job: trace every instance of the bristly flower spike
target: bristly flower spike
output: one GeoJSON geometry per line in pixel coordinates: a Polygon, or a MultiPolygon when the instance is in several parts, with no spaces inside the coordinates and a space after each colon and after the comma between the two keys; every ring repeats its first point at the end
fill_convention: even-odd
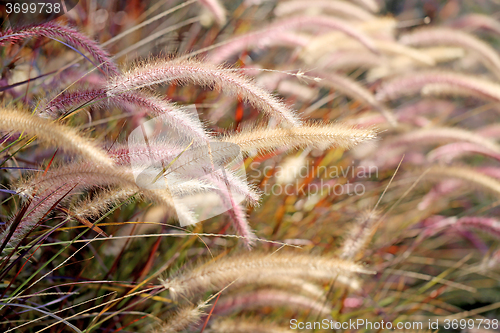
{"type": "Polygon", "coordinates": [[[173,83],[183,85],[190,84],[194,84],[209,88],[214,88],[228,94],[237,95],[244,100],[268,115],[277,118],[289,125],[293,126],[297,126],[301,125],[301,121],[291,109],[270,93],[259,87],[245,77],[228,68],[213,65],[209,63],[205,62],[190,60],[177,60],[161,60],[151,61],[138,65],[133,69],[123,75],[111,80],[107,87],[107,94],[111,97],[136,89],[164,83],[173,83]]]}
{"type": "Polygon", "coordinates": [[[50,38],[62,38],[68,42],[71,46],[82,48],[91,54],[93,57],[109,76],[114,76],[119,75],[120,71],[111,59],[108,53],[101,48],[98,43],[72,28],[52,22],[16,28],[10,28],[0,33],[0,46],[8,42],[12,43],[34,36],[44,36],[50,38]]]}

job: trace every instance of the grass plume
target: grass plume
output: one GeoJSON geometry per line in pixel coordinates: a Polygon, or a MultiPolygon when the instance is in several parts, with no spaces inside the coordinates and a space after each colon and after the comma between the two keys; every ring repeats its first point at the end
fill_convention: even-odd
{"type": "Polygon", "coordinates": [[[333,123],[334,124],[322,123],[310,123],[303,126],[294,128],[286,129],[281,128],[271,129],[259,127],[253,128],[244,128],[239,132],[224,137],[221,141],[237,144],[241,148],[243,152],[249,152],[253,151],[266,152],[282,149],[295,149],[311,147],[315,148],[324,149],[331,147],[338,147],[344,149],[349,149],[363,142],[375,139],[376,135],[376,131],[372,129],[358,129],[348,125],[333,123]]]}
{"type": "Polygon", "coordinates": [[[301,277],[316,280],[325,280],[332,279],[339,275],[350,275],[356,273],[370,274],[371,271],[351,262],[336,259],[304,254],[295,255],[280,253],[269,255],[256,253],[251,256],[239,256],[227,257],[217,261],[198,266],[193,270],[174,277],[165,279],[161,281],[164,287],[169,290],[172,297],[184,296],[211,290],[219,290],[225,287],[240,277],[258,276],[274,274],[301,277]]]}
{"type": "Polygon", "coordinates": [[[39,117],[24,112],[7,109],[0,109],[0,130],[6,132],[17,132],[22,133],[27,136],[34,136],[45,144],[63,149],[63,150],[99,164],[110,166],[114,164],[111,158],[94,142],[80,134],[77,130],[54,121],[39,118],[39,117]]]}
{"type": "Polygon", "coordinates": [[[108,96],[114,96],[131,90],[163,83],[173,83],[183,85],[190,84],[194,84],[209,88],[213,88],[227,94],[238,96],[266,114],[281,120],[290,125],[297,126],[302,123],[292,110],[272,95],[254,84],[248,79],[232,70],[204,62],[192,60],[178,60],[177,59],[164,61],[160,60],[152,61],[137,65],[136,67],[125,74],[113,80],[108,84],[107,91],[108,96]]]}
{"type": "Polygon", "coordinates": [[[37,37],[42,36],[54,39],[62,38],[68,42],[71,46],[83,49],[89,53],[97,62],[96,66],[102,67],[108,76],[114,76],[119,74],[120,72],[117,67],[111,59],[108,53],[101,48],[98,43],[89,38],[75,29],[70,27],[61,25],[53,22],[43,23],[43,24],[12,28],[0,32],[0,44],[10,43],[14,43],[30,37],[37,37]]]}

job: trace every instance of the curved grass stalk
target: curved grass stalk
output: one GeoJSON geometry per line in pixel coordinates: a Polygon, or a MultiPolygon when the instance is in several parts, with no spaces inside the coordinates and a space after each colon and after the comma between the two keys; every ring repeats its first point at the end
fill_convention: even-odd
{"type": "Polygon", "coordinates": [[[111,59],[108,53],[101,48],[98,43],[94,41],[72,28],[51,22],[41,24],[8,29],[0,33],[0,44],[3,44],[7,42],[15,42],[34,36],[43,36],[51,38],[64,38],[72,47],[79,47],[85,50],[94,57],[109,76],[114,76],[119,74],[120,72],[111,59]]]}
{"type": "Polygon", "coordinates": [[[394,145],[407,144],[411,143],[416,144],[434,143],[456,141],[468,142],[475,144],[496,154],[500,154],[500,146],[494,141],[470,131],[464,129],[449,127],[434,127],[432,128],[427,128],[415,130],[414,131],[397,136],[394,140],[394,145]]]}
{"type": "MultiPolygon", "coordinates": [[[[251,32],[231,40],[225,43],[215,51],[212,54],[209,60],[214,63],[219,63],[231,56],[241,52],[250,46],[255,45],[259,45],[261,40],[265,40],[268,46],[283,43],[279,41],[284,39],[293,42],[288,36],[294,36],[289,34],[292,31],[298,31],[308,28],[322,28],[332,30],[337,30],[357,41],[373,53],[378,53],[376,47],[370,37],[352,27],[348,22],[338,19],[326,16],[306,16],[302,15],[281,20],[266,27],[258,31],[251,32]]],[[[304,46],[302,40],[298,39],[294,44],[300,46],[304,46]]]]}
{"type": "Polygon", "coordinates": [[[332,279],[338,276],[350,276],[355,273],[363,273],[368,274],[372,272],[352,262],[335,259],[304,254],[296,254],[276,253],[272,255],[260,254],[254,254],[250,256],[239,256],[225,257],[217,261],[205,264],[183,274],[170,278],[165,279],[161,281],[164,287],[169,290],[173,298],[183,295],[190,295],[211,290],[221,290],[241,277],[250,278],[251,275],[256,279],[261,276],[278,275],[283,275],[323,281],[332,279]]]}
{"type": "Polygon", "coordinates": [[[275,34],[261,35],[257,37],[254,35],[258,33],[250,33],[230,41],[211,53],[208,59],[211,63],[218,64],[223,63],[232,57],[239,54],[245,50],[261,49],[276,46],[280,46],[294,48],[298,48],[305,47],[309,42],[311,38],[309,36],[293,32],[285,31],[280,31],[275,34]]]}
{"type": "Polygon", "coordinates": [[[319,63],[319,68],[325,68],[334,70],[349,71],[360,68],[371,68],[381,66],[384,62],[382,58],[378,56],[368,52],[357,51],[342,51],[336,52],[326,55],[322,57],[319,63]]]}
{"type": "MultiPolygon", "coordinates": [[[[329,57],[334,52],[353,52],[366,53],[367,58],[366,63],[369,64],[373,62],[373,58],[378,55],[386,55],[388,59],[379,59],[379,61],[384,60],[383,64],[394,66],[392,56],[399,55],[403,61],[407,64],[422,66],[434,66],[436,62],[432,55],[415,48],[409,47],[390,40],[385,40],[373,39],[372,42],[379,54],[369,53],[356,41],[345,37],[337,32],[330,32],[311,38],[310,42],[301,51],[300,56],[308,65],[316,67],[316,63],[320,60],[323,61],[329,57]]],[[[362,63],[362,58],[357,61],[362,63]]],[[[370,31],[368,28],[362,30],[370,31]]],[[[360,24],[360,29],[364,26],[360,24]]]]}
{"type": "Polygon", "coordinates": [[[284,306],[302,310],[325,316],[329,316],[333,309],[323,301],[310,298],[306,296],[296,294],[285,291],[269,289],[264,289],[255,291],[243,293],[225,297],[218,301],[218,302],[214,309],[214,314],[223,315],[244,310],[250,310],[264,306],[279,307],[283,307],[284,306]]]}
{"type": "Polygon", "coordinates": [[[497,77],[500,76],[500,57],[496,51],[489,45],[470,34],[453,29],[445,28],[422,28],[401,37],[399,40],[402,44],[418,46],[445,45],[462,47],[467,50],[472,50],[480,56],[487,67],[494,72],[497,77]]]}
{"type": "Polygon", "coordinates": [[[428,72],[419,72],[406,74],[384,83],[377,91],[375,96],[377,100],[381,101],[394,100],[401,97],[419,92],[426,86],[433,84],[443,84],[447,87],[456,87],[459,94],[464,95],[468,90],[471,96],[478,96],[490,100],[500,101],[500,85],[491,81],[467,75],[450,72],[426,71],[428,72]]]}
{"type": "Polygon", "coordinates": [[[372,129],[358,129],[352,126],[342,124],[314,123],[310,123],[300,127],[286,129],[278,128],[274,129],[254,127],[245,128],[238,132],[228,135],[221,139],[222,142],[228,142],[236,144],[241,148],[242,152],[248,153],[252,151],[263,152],[273,151],[279,149],[296,149],[310,147],[322,149],[326,149],[330,147],[338,147],[344,149],[349,149],[363,142],[375,139],[376,135],[376,131],[372,129]]]}
{"type": "Polygon", "coordinates": [[[105,91],[101,89],[93,89],[87,90],[79,89],[74,91],[65,91],[52,98],[49,98],[42,100],[36,112],[40,117],[45,118],[56,119],[64,115],[73,107],[82,107],[90,103],[99,106],[103,104],[103,100],[106,96],[105,91]]]}
{"type": "Polygon", "coordinates": [[[494,218],[489,217],[475,216],[466,216],[459,218],[454,217],[448,218],[442,218],[438,221],[428,227],[424,234],[425,237],[430,237],[440,232],[447,230],[451,227],[459,229],[473,229],[482,231],[491,236],[495,238],[500,239],[500,221],[494,218]]]}
{"type": "Polygon", "coordinates": [[[77,130],[67,126],[23,112],[4,109],[0,109],[0,131],[9,131],[22,132],[26,135],[31,136],[35,136],[41,141],[51,146],[60,148],[68,152],[76,154],[84,158],[89,161],[108,166],[112,166],[114,164],[111,158],[101,149],[94,143],[81,135],[77,130]]]}
{"type": "Polygon", "coordinates": [[[450,25],[451,27],[460,28],[468,30],[472,30],[481,29],[492,32],[497,35],[500,35],[500,23],[496,20],[490,16],[482,14],[468,14],[454,21],[450,25]]]}
{"type": "Polygon", "coordinates": [[[195,84],[209,88],[214,88],[228,94],[237,95],[245,101],[270,116],[275,117],[293,126],[299,126],[301,122],[294,112],[278,99],[266,91],[257,86],[245,77],[229,69],[203,62],[191,60],[177,60],[164,61],[158,60],[141,64],[127,73],[112,80],[107,87],[107,92],[108,96],[115,96],[131,90],[163,83],[174,83],[182,85],[191,84],[195,84]]]}
{"type": "Polygon", "coordinates": [[[178,332],[183,331],[188,328],[192,325],[196,325],[201,319],[203,314],[204,314],[202,310],[206,305],[203,303],[197,306],[187,306],[180,309],[176,312],[159,328],[153,330],[153,333],[165,333],[178,332]]]}
{"type": "Polygon", "coordinates": [[[229,182],[226,183],[227,180],[223,179],[218,179],[214,177],[209,180],[214,183],[217,187],[226,210],[231,217],[232,224],[238,235],[242,236],[242,239],[247,249],[251,249],[255,242],[257,238],[251,229],[247,219],[246,213],[244,209],[241,204],[235,201],[233,196],[231,192],[228,188],[229,182]]]}
{"type": "Polygon", "coordinates": [[[378,50],[379,50],[383,53],[390,54],[405,56],[422,65],[429,66],[433,66],[436,64],[434,59],[431,56],[420,50],[416,49],[390,41],[382,41],[376,40],[375,44],[378,50]]]}
{"type": "Polygon", "coordinates": [[[500,240],[500,221],[494,218],[484,217],[466,216],[468,217],[462,217],[456,220],[456,221],[453,225],[457,227],[464,228],[478,229],[500,240]]]}
{"type": "Polygon", "coordinates": [[[255,244],[257,237],[251,228],[248,221],[246,212],[244,208],[241,204],[235,202],[231,195],[226,193],[220,196],[231,203],[232,208],[228,210],[228,212],[232,218],[233,226],[239,236],[240,235],[242,237],[242,241],[246,248],[250,250],[255,244]]]}
{"type": "Polygon", "coordinates": [[[123,186],[103,191],[98,194],[79,201],[71,206],[71,210],[73,214],[79,217],[97,217],[99,216],[113,206],[130,198],[139,193],[137,189],[133,187],[126,187],[123,186]]]}
{"type": "Polygon", "coordinates": [[[428,153],[427,157],[430,161],[443,160],[449,162],[453,159],[461,156],[467,154],[479,154],[490,157],[499,161],[500,161],[500,154],[495,152],[490,149],[475,143],[463,142],[458,142],[445,145],[435,149],[428,153]]]}
{"type": "Polygon", "coordinates": [[[426,85],[422,88],[420,92],[423,97],[432,97],[445,98],[450,97],[454,98],[461,97],[474,97],[478,99],[486,99],[485,96],[470,90],[462,88],[452,85],[444,83],[432,83],[426,85]]]}
{"type": "MultiPolygon", "coordinates": [[[[237,290],[240,288],[251,286],[262,288],[270,288],[291,291],[316,299],[324,299],[326,292],[321,287],[304,279],[298,278],[291,276],[286,276],[269,275],[265,276],[261,276],[258,280],[250,276],[249,278],[242,277],[235,281],[227,290],[237,290]]],[[[356,286],[354,282],[351,286],[356,286]]]]}
{"type": "Polygon", "coordinates": [[[354,222],[347,234],[347,236],[344,240],[343,244],[340,250],[340,258],[346,260],[356,260],[360,254],[367,244],[374,231],[373,228],[378,221],[379,216],[376,212],[370,211],[359,217],[358,221],[354,222]]]}
{"type": "Polygon", "coordinates": [[[190,138],[194,138],[198,142],[207,142],[210,137],[203,127],[200,121],[168,101],[156,95],[140,91],[124,92],[114,96],[108,96],[105,89],[91,89],[89,90],[78,90],[71,92],[65,92],[58,95],[42,106],[39,113],[43,116],[47,116],[51,118],[56,118],[63,115],[73,107],[82,107],[88,105],[106,106],[110,104],[114,104],[127,110],[131,107],[138,107],[144,110],[144,113],[156,117],[161,117],[170,126],[176,130],[179,134],[186,135],[190,138]]]}
{"type": "Polygon", "coordinates": [[[284,16],[294,14],[298,12],[302,13],[305,11],[315,10],[319,12],[327,12],[338,16],[352,18],[362,21],[367,21],[375,19],[375,16],[356,5],[348,2],[333,0],[334,1],[318,0],[309,1],[301,0],[293,0],[280,3],[276,7],[274,11],[275,15],[280,16],[284,16]]]}
{"type": "Polygon", "coordinates": [[[479,172],[473,169],[464,167],[453,167],[433,166],[428,169],[426,173],[426,177],[432,177],[441,180],[444,178],[449,178],[458,179],[466,182],[476,187],[484,189],[493,194],[497,197],[500,197],[500,182],[496,179],[479,172]]]}

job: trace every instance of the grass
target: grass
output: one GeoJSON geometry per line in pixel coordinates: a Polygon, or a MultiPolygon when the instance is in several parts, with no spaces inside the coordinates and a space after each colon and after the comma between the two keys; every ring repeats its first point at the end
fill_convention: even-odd
{"type": "MultiPolygon", "coordinates": [[[[368,321],[410,325],[413,332],[473,332],[472,327],[497,331],[500,305],[500,247],[498,140],[498,27],[495,3],[444,3],[415,9],[410,2],[356,1],[282,1],[253,4],[248,1],[126,2],[81,2],[70,13],[48,23],[7,26],[6,20],[0,36],[2,63],[0,122],[0,218],[2,222],[0,266],[0,330],[4,332],[291,332],[293,323],[368,321]],[[151,166],[152,183],[165,183],[158,188],[143,186],[135,172],[151,166]],[[199,222],[199,216],[221,206],[226,211],[199,222]],[[134,130],[147,133],[144,142],[129,139],[134,130]],[[439,328],[427,325],[438,320],[439,328]]],[[[346,331],[373,332],[367,325],[346,331]]],[[[315,332],[331,330],[316,326],[315,332]]]]}

